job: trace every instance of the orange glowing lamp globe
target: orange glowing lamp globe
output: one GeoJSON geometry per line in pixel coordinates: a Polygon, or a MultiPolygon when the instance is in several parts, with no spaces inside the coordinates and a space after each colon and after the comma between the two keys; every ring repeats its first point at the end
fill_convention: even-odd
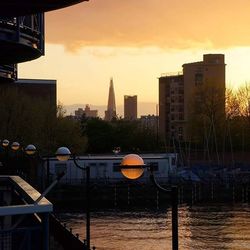
{"type": "Polygon", "coordinates": [[[139,155],[133,154],[128,154],[123,158],[120,167],[121,165],[121,172],[126,178],[131,179],[136,179],[142,176],[142,175],[144,171],[144,167],[145,165],[143,160],[139,155]]]}

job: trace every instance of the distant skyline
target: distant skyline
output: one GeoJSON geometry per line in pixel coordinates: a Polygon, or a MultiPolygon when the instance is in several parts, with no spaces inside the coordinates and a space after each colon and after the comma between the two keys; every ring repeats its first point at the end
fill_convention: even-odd
{"type": "MultiPolygon", "coordinates": [[[[138,118],[143,115],[156,115],[157,103],[143,102],[142,103],[138,103],[138,118]]],[[[79,108],[85,108],[86,104],[80,103],[75,103],[77,104],[66,105],[64,106],[67,112],[67,115],[74,115],[74,111],[78,109],[79,108]]],[[[104,118],[104,111],[106,110],[107,106],[105,105],[101,105],[89,104],[92,111],[93,110],[98,109],[98,115],[99,117],[104,118]]],[[[117,116],[120,117],[120,116],[124,117],[124,105],[122,104],[116,106],[117,116]]]]}
{"type": "Polygon", "coordinates": [[[182,64],[202,60],[203,54],[212,53],[220,53],[225,54],[226,70],[226,84],[236,87],[250,81],[249,67],[250,63],[250,36],[248,25],[250,21],[249,10],[250,4],[249,0],[224,0],[208,2],[201,0],[195,0],[185,1],[181,3],[177,1],[145,0],[135,2],[131,0],[126,1],[100,0],[91,0],[78,5],[46,14],[46,56],[39,59],[19,65],[19,78],[40,78],[57,80],[58,100],[65,105],[77,103],[103,105],[107,104],[109,81],[113,76],[117,105],[122,105],[124,95],[138,95],[138,102],[149,102],[158,103],[158,78],[163,73],[182,71],[182,64]]]}

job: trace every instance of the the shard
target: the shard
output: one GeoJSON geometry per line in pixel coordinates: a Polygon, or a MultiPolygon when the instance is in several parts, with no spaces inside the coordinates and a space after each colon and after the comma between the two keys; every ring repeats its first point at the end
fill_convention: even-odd
{"type": "Polygon", "coordinates": [[[113,81],[113,78],[111,78],[110,81],[109,92],[108,101],[107,110],[105,112],[105,119],[106,121],[110,121],[114,118],[116,118],[116,110],[115,97],[113,81]]]}

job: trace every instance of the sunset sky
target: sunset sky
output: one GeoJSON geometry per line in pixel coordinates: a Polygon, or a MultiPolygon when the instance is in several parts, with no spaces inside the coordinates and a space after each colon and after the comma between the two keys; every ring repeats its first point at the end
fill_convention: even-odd
{"type": "Polygon", "coordinates": [[[226,81],[228,86],[238,86],[250,80],[250,0],[214,0],[210,1],[198,0],[141,0],[137,1],[131,0],[92,0],[65,9],[51,12],[46,14],[46,55],[40,59],[19,65],[19,78],[34,78],[57,79],[58,100],[65,105],[80,103],[94,105],[107,105],[109,81],[113,76],[117,104],[123,104],[123,95],[138,95],[138,102],[158,102],[158,78],[162,73],[182,71],[182,64],[202,60],[202,55],[206,53],[225,53],[226,69],[226,81]]]}

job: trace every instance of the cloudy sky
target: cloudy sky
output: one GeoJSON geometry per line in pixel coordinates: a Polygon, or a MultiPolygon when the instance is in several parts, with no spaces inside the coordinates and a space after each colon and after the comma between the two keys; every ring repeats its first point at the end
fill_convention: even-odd
{"type": "Polygon", "coordinates": [[[90,0],[80,4],[60,10],[51,12],[46,14],[46,55],[40,59],[19,65],[19,77],[58,79],[58,100],[65,105],[79,103],[97,105],[102,105],[107,103],[108,90],[110,77],[113,77],[117,104],[123,104],[123,95],[138,95],[139,102],[158,102],[158,78],[162,73],[182,71],[182,64],[202,60],[202,55],[206,53],[224,53],[227,66],[227,72],[226,77],[228,86],[238,86],[250,80],[250,0],[214,0],[210,1],[198,0],[141,0],[137,1],[131,0],[90,0]]]}

